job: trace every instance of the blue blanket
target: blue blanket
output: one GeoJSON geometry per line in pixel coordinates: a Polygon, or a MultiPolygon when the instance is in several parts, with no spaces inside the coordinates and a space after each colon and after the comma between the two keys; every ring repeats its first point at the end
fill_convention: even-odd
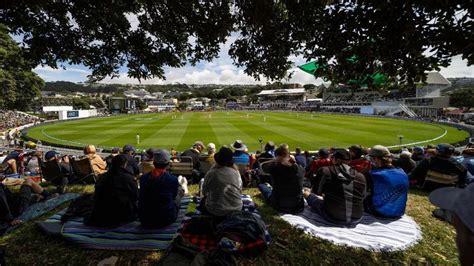
{"type": "MultiPolygon", "coordinates": [[[[32,205],[17,218],[23,221],[26,222],[42,215],[52,210],[62,204],[68,201],[79,197],[81,195],[77,193],[67,193],[58,196],[49,200],[39,202],[32,205]]],[[[6,230],[7,233],[18,227],[11,227],[6,230]]]]}
{"type": "MultiPolygon", "coordinates": [[[[72,218],[63,225],[61,233],[62,237],[68,241],[79,245],[85,248],[115,250],[163,250],[168,248],[177,234],[178,229],[179,229],[187,211],[191,198],[189,197],[184,197],[181,202],[181,205],[176,222],[164,228],[152,229],[142,227],[139,221],[132,222],[116,228],[97,228],[84,225],[82,217],[72,218]]],[[[40,225],[40,228],[58,228],[57,225],[61,224],[60,220],[64,210],[56,214],[40,225]]]]}

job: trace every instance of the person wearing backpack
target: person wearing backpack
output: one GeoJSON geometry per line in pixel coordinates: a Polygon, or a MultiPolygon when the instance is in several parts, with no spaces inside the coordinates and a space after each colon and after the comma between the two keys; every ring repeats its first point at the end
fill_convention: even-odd
{"type": "Polygon", "coordinates": [[[158,149],[153,155],[153,160],[154,168],[151,172],[147,173],[140,177],[140,189],[138,203],[138,216],[142,225],[146,227],[154,227],[158,228],[167,226],[175,222],[178,216],[181,200],[184,195],[184,190],[180,185],[177,177],[168,172],[167,168],[170,162],[170,156],[169,152],[163,149],[158,149]]]}
{"type": "Polygon", "coordinates": [[[313,189],[314,194],[304,190],[304,196],[312,210],[318,213],[325,219],[334,223],[346,225],[355,225],[360,221],[364,210],[363,203],[366,193],[366,181],[365,176],[350,166],[351,156],[350,152],[344,149],[336,149],[332,157],[333,165],[320,168],[317,173],[314,180],[313,189]]]}

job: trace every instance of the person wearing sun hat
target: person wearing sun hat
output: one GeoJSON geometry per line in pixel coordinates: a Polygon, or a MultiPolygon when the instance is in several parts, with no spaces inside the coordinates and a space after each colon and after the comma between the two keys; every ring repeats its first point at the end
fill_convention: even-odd
{"type": "Polygon", "coordinates": [[[474,202],[474,185],[472,184],[463,189],[451,187],[441,188],[433,191],[429,196],[430,202],[436,206],[450,213],[451,218],[451,222],[456,231],[456,243],[458,250],[459,258],[461,265],[474,265],[474,254],[473,250],[474,244],[474,208],[469,204],[474,202]]]}
{"type": "Polygon", "coordinates": [[[202,190],[204,204],[200,204],[205,207],[202,209],[203,213],[208,213],[217,217],[224,217],[230,214],[241,211],[242,207],[241,193],[242,187],[242,180],[239,172],[235,167],[233,161],[233,154],[232,150],[226,147],[222,147],[214,156],[216,163],[207,173],[204,179],[202,190]]]}
{"type": "Polygon", "coordinates": [[[248,165],[250,161],[250,159],[249,155],[245,152],[247,149],[246,145],[240,140],[236,140],[231,146],[234,151],[233,156],[233,162],[238,165],[248,165]]]}
{"type": "Polygon", "coordinates": [[[462,163],[455,160],[452,156],[455,150],[454,146],[447,144],[438,144],[436,147],[436,151],[435,155],[429,158],[426,158],[415,167],[410,174],[410,180],[418,186],[430,191],[440,187],[451,186],[455,186],[464,187],[466,183],[467,170],[462,163]],[[443,177],[443,179],[438,179],[442,182],[436,182],[437,178],[430,178],[432,177],[443,177]]]}
{"type": "Polygon", "coordinates": [[[368,176],[367,181],[369,193],[365,200],[365,211],[379,217],[396,218],[403,216],[405,211],[408,193],[409,182],[408,177],[402,169],[396,168],[392,165],[392,156],[388,148],[381,145],[376,145],[371,148],[369,154],[373,167],[368,176]]]}

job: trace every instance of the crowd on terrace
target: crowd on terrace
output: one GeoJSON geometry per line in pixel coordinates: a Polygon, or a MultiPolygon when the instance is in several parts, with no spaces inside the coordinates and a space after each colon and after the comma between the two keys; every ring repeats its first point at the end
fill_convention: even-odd
{"type": "Polygon", "coordinates": [[[39,122],[39,121],[38,117],[27,114],[22,112],[14,111],[8,111],[0,110],[0,132],[2,132],[6,130],[28,124],[39,122]]]}

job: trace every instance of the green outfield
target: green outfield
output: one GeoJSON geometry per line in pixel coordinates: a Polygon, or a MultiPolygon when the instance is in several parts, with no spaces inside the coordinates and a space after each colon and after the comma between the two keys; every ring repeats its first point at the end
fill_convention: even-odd
{"type": "Polygon", "coordinates": [[[431,143],[451,143],[463,140],[468,137],[468,133],[455,128],[441,125],[387,118],[352,116],[343,115],[284,112],[187,112],[185,113],[167,113],[117,116],[71,121],[43,125],[32,129],[28,132],[28,136],[50,142],[78,146],[93,144],[105,148],[124,145],[128,143],[142,149],[153,147],[183,150],[187,148],[196,140],[200,140],[206,143],[213,142],[218,146],[223,145],[229,145],[237,139],[242,139],[252,152],[260,148],[259,138],[264,142],[271,140],[277,143],[288,143],[292,149],[298,146],[306,150],[316,150],[322,147],[347,147],[353,144],[368,146],[379,144],[390,146],[398,145],[402,134],[402,145],[425,141],[421,145],[431,143]],[[136,143],[136,133],[140,134],[140,144],[136,143]]]}

